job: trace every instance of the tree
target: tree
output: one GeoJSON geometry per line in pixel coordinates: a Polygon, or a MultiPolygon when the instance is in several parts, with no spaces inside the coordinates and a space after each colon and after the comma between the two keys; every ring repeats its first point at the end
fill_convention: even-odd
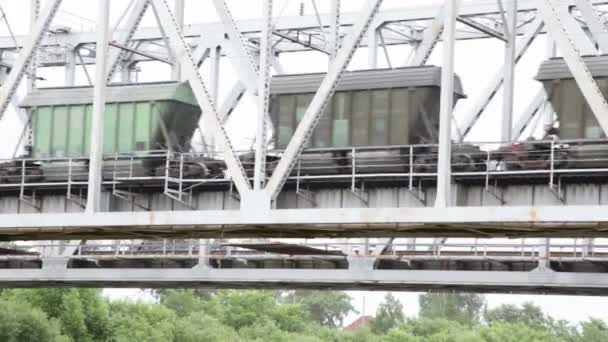
{"type": "Polygon", "coordinates": [[[420,316],[424,318],[442,318],[458,322],[471,326],[477,324],[480,319],[482,306],[483,308],[485,301],[483,296],[477,294],[465,293],[428,293],[419,296],[420,316]]]}
{"type": "Polygon", "coordinates": [[[61,334],[59,321],[49,319],[41,309],[32,307],[29,303],[6,299],[0,299],[0,337],[0,341],[7,342],[19,342],[23,341],[34,342],[67,342],[71,341],[69,337],[61,334]]]}
{"type": "Polygon", "coordinates": [[[582,336],[581,340],[587,342],[603,342],[608,341],[608,325],[604,322],[600,320],[596,319],[591,319],[590,321],[581,323],[582,336]]]}
{"type": "Polygon", "coordinates": [[[110,304],[111,320],[110,326],[112,338],[111,337],[110,342],[130,342],[135,341],[156,342],[175,341],[176,323],[177,317],[173,311],[161,305],[154,304],[134,303],[123,301],[117,301],[110,304]]]}
{"type": "Polygon", "coordinates": [[[384,340],[389,342],[398,341],[401,337],[403,341],[414,342],[485,342],[475,330],[458,322],[441,319],[435,319],[421,318],[416,320],[410,320],[403,324],[397,328],[392,330],[386,335],[384,340]]]}
{"type": "Polygon", "coordinates": [[[520,323],[513,323],[497,322],[491,326],[482,328],[480,334],[485,342],[563,342],[563,340],[557,338],[551,334],[548,330],[540,328],[536,328],[520,323]]]}
{"type": "Polygon", "coordinates": [[[403,311],[403,306],[401,302],[390,293],[387,293],[383,301],[378,307],[375,318],[371,321],[371,330],[377,334],[385,334],[391,329],[403,323],[405,319],[403,311]]]}
{"type": "Polygon", "coordinates": [[[74,341],[92,342],[101,341],[106,341],[108,337],[109,313],[107,303],[103,298],[100,290],[92,289],[20,289],[6,291],[3,295],[3,297],[31,304],[32,306],[41,310],[51,319],[56,319],[59,323],[62,334],[69,336],[74,341]]]}
{"type": "Polygon", "coordinates": [[[283,298],[284,302],[301,304],[311,320],[323,326],[335,328],[341,327],[346,316],[352,312],[356,312],[351,302],[352,298],[344,292],[334,291],[297,290],[292,292],[288,292],[283,298]]]}
{"type": "Polygon", "coordinates": [[[198,312],[205,311],[205,308],[209,306],[208,300],[204,300],[193,290],[185,290],[163,289],[163,291],[158,292],[160,303],[175,312],[179,318],[188,316],[194,312],[198,312]]]}
{"type": "Polygon", "coordinates": [[[549,323],[549,318],[544,315],[541,308],[529,302],[526,302],[520,307],[514,305],[506,304],[501,305],[493,309],[489,309],[486,307],[484,314],[484,318],[489,324],[493,324],[499,322],[516,324],[514,323],[520,323],[532,327],[547,327],[549,323]]]}
{"type": "Polygon", "coordinates": [[[175,341],[184,342],[236,342],[240,341],[239,337],[236,331],[230,327],[224,325],[215,318],[209,316],[202,312],[195,312],[189,316],[178,320],[176,327],[175,341]]]}

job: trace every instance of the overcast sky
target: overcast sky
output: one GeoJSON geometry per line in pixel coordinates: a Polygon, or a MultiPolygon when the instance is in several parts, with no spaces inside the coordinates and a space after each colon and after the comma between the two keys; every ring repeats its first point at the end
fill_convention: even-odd
{"type": "MultiPolygon", "coordinates": [[[[456,114],[458,119],[471,105],[471,99],[477,95],[502,63],[503,53],[503,44],[495,40],[461,42],[457,44],[456,71],[461,77],[469,100],[462,101],[457,105],[456,114]]],[[[488,295],[491,307],[503,303],[521,303],[525,301],[533,301],[553,316],[574,321],[584,320],[591,316],[608,320],[608,300],[603,298],[553,296],[488,295]]],[[[541,86],[533,78],[546,50],[546,40],[540,37],[530,49],[527,57],[523,59],[518,67],[515,110],[518,114],[541,86]]],[[[61,11],[53,25],[70,27],[75,31],[95,31],[96,0],[64,0],[61,11]]],[[[280,59],[288,73],[323,71],[327,63],[325,57],[318,53],[284,54],[280,59]]],[[[29,1],[0,0],[13,30],[18,34],[26,34],[28,30],[29,12],[29,1]]],[[[493,113],[482,118],[472,135],[477,141],[490,141],[498,135],[499,126],[496,124],[501,104],[498,99],[491,105],[489,113],[493,113]]],[[[186,24],[217,21],[217,17],[209,0],[186,0],[186,24]]],[[[20,129],[16,123],[15,115],[9,112],[0,124],[0,134],[4,148],[0,150],[0,155],[6,156],[11,154],[20,129]]],[[[260,17],[261,0],[229,0],[231,11],[237,19],[248,19],[260,17]]],[[[230,123],[232,131],[242,131],[242,127],[255,127],[251,111],[253,99],[246,99],[235,115],[237,119],[230,123]]],[[[375,292],[354,292],[357,309],[362,310],[365,297],[365,313],[372,314],[384,294],[375,292]]],[[[301,0],[275,0],[275,14],[287,16],[298,15],[301,0]]],[[[142,66],[141,81],[159,80],[168,75],[167,69],[156,64],[142,66]]],[[[385,0],[382,10],[389,10],[399,7],[440,3],[440,0],[385,0]]],[[[223,61],[220,87],[223,95],[237,78],[229,63],[223,61]]],[[[41,86],[62,86],[63,76],[58,70],[44,70],[40,73],[47,79],[41,86]]],[[[402,292],[399,297],[403,300],[408,314],[414,315],[418,309],[416,294],[402,292]]],[[[401,67],[409,51],[408,47],[390,47],[389,51],[394,64],[401,67]]],[[[128,4],[127,0],[112,0],[111,22],[116,22],[128,4]]],[[[350,69],[367,68],[367,52],[363,49],[356,54],[350,69]]],[[[353,12],[359,9],[364,0],[342,1],[344,11],[353,12]]],[[[430,64],[441,65],[441,44],[430,58],[430,64]]],[[[132,290],[112,290],[106,293],[112,297],[134,295],[132,290]]],[[[329,1],[317,1],[321,12],[328,12],[329,1]]],[[[152,15],[147,14],[142,26],[151,26],[155,23],[152,15]]],[[[234,137],[238,145],[248,145],[247,137],[234,137]]],[[[310,1],[305,0],[305,13],[312,14],[312,7],[310,1]]],[[[0,35],[9,35],[4,22],[0,23],[0,35]]],[[[77,75],[78,83],[85,84],[84,75],[80,69],[77,75]]],[[[380,67],[387,66],[381,51],[379,57],[380,67]]],[[[94,76],[94,69],[90,67],[90,73],[94,76]]]]}

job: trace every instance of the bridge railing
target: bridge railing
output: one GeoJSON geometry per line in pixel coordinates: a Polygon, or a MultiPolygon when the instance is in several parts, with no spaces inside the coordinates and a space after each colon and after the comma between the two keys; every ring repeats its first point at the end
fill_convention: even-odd
{"type": "MultiPolygon", "coordinates": [[[[608,175],[608,140],[540,140],[503,143],[496,142],[469,144],[454,144],[452,148],[452,175],[456,178],[483,182],[489,189],[502,179],[518,180],[527,183],[533,179],[541,180],[559,192],[561,179],[565,177],[584,176],[595,177],[608,175]]],[[[437,175],[437,145],[431,144],[415,145],[306,149],[298,159],[289,180],[296,183],[297,188],[304,183],[311,184],[328,181],[350,185],[354,190],[365,183],[382,182],[398,182],[407,184],[411,189],[423,180],[433,180],[437,175]]],[[[209,183],[230,183],[230,178],[227,174],[221,151],[200,153],[196,152],[177,152],[161,150],[111,154],[105,156],[103,173],[105,184],[114,188],[126,187],[136,183],[162,184],[167,189],[177,189],[181,193],[209,183]]],[[[36,189],[54,187],[70,188],[86,186],[88,174],[88,158],[21,158],[10,160],[0,160],[0,190],[7,188],[23,193],[36,189]]],[[[253,178],[254,154],[250,151],[239,151],[239,155],[246,173],[253,178]]],[[[269,151],[267,159],[267,169],[268,177],[274,170],[283,151],[269,151]]]]}
{"type": "MultiPolygon", "coordinates": [[[[70,257],[75,258],[199,258],[203,257],[219,259],[242,258],[260,259],[267,258],[303,258],[343,259],[347,257],[373,257],[381,259],[413,260],[418,259],[484,259],[537,260],[545,254],[552,260],[565,260],[608,259],[608,245],[580,243],[577,239],[570,243],[553,243],[548,246],[544,244],[527,242],[517,243],[464,243],[454,242],[441,244],[437,243],[393,243],[382,255],[374,255],[373,251],[383,244],[354,242],[312,242],[302,243],[280,242],[263,242],[209,243],[196,240],[158,240],[143,243],[118,241],[94,243],[90,242],[77,246],[70,257]]],[[[75,246],[68,243],[43,244],[12,245],[4,249],[0,248],[0,258],[36,257],[55,253],[75,246]]]]}

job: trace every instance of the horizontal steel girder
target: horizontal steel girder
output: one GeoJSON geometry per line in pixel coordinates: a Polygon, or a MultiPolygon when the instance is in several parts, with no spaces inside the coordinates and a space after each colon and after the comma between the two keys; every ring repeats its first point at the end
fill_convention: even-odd
{"type": "Polygon", "coordinates": [[[437,236],[446,237],[528,237],[535,236],[558,237],[591,237],[608,236],[608,211],[605,206],[590,205],[586,206],[500,207],[452,207],[443,209],[427,208],[290,209],[273,210],[252,216],[245,211],[233,210],[124,212],[57,214],[0,214],[0,240],[48,240],[133,238],[186,237],[222,238],[269,237],[379,237],[437,236]]]}
{"type": "MultiPolygon", "coordinates": [[[[441,4],[403,7],[380,12],[377,18],[377,22],[401,22],[406,21],[429,20],[435,18],[440,8],[441,4]]],[[[84,44],[93,44],[95,40],[95,32],[76,32],[78,33],[55,34],[42,41],[41,46],[78,46],[84,44]]],[[[285,16],[278,19],[275,25],[275,31],[293,31],[315,29],[319,27],[317,19],[313,14],[306,16],[285,16]]],[[[500,10],[495,0],[472,0],[463,2],[459,14],[464,17],[479,16],[498,13],[500,10]]],[[[188,25],[183,33],[187,37],[199,37],[203,32],[209,37],[224,38],[224,27],[222,23],[188,25]]],[[[140,28],[133,36],[134,41],[162,40],[163,38],[158,28],[140,28]]],[[[240,30],[245,34],[258,33],[261,27],[260,20],[241,20],[236,23],[240,30]]],[[[520,12],[527,12],[537,10],[537,0],[519,0],[518,7],[520,12]]],[[[342,13],[341,18],[341,25],[345,27],[352,26],[358,17],[358,13],[342,13]]],[[[0,37],[0,49],[14,49],[14,42],[11,37],[0,37]]],[[[461,32],[457,39],[470,39],[475,37],[488,36],[477,32],[461,32]]],[[[321,20],[324,26],[329,27],[332,21],[331,15],[321,15],[321,20]]],[[[18,44],[23,45],[28,36],[16,36],[18,44]]],[[[608,4],[608,0],[591,0],[594,5],[608,4]]],[[[568,0],[573,7],[577,0],[568,0]]],[[[124,34],[116,31],[117,36],[124,34]]],[[[216,40],[213,44],[217,44],[216,40]]]]}
{"type": "Polygon", "coordinates": [[[448,290],[514,293],[528,293],[582,295],[608,295],[608,275],[588,273],[474,271],[414,271],[392,270],[290,270],[269,269],[251,272],[241,269],[213,269],[205,268],[183,269],[66,269],[58,270],[53,268],[45,270],[36,269],[24,270],[0,270],[0,287],[47,287],[70,286],[93,287],[142,287],[146,288],[175,287],[251,288],[260,287],[344,289],[357,290],[413,291],[448,290]]]}

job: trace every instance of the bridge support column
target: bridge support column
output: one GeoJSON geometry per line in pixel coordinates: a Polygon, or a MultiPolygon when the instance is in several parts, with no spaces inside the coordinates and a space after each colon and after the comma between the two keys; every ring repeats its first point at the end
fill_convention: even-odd
{"type": "Polygon", "coordinates": [[[210,260],[210,241],[212,240],[201,240],[203,239],[199,240],[199,252],[198,263],[194,268],[194,269],[199,270],[207,270],[211,269],[210,260]]]}
{"type": "Polygon", "coordinates": [[[454,63],[456,24],[456,17],[458,13],[458,1],[454,0],[446,1],[446,7],[444,29],[444,40],[442,82],[441,94],[439,138],[438,166],[436,207],[443,208],[447,207],[450,198],[451,168],[451,125],[454,101],[454,63]]]}
{"type": "Polygon", "coordinates": [[[67,267],[69,259],[68,257],[64,257],[50,256],[48,257],[44,257],[42,260],[42,269],[49,272],[62,271],[67,270],[67,267]]]}
{"type": "Polygon", "coordinates": [[[349,256],[347,258],[349,271],[353,273],[353,278],[364,279],[370,279],[371,273],[373,272],[376,259],[375,257],[363,256],[349,256]]]}

